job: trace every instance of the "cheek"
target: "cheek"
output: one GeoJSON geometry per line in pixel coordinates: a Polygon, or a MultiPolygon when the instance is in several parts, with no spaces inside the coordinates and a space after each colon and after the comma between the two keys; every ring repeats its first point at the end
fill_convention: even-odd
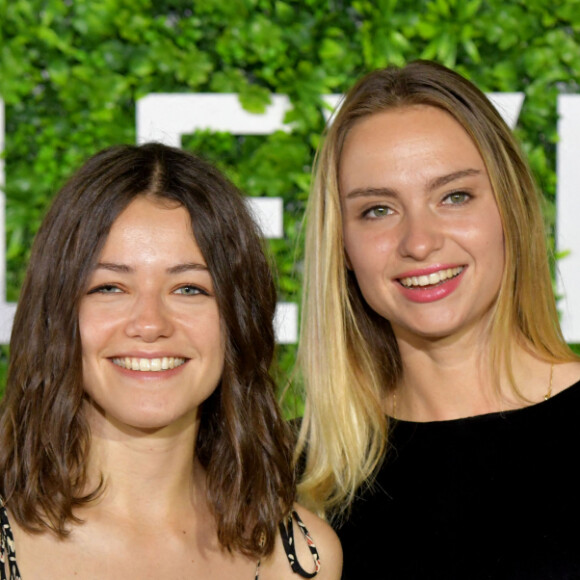
{"type": "Polygon", "coordinates": [[[79,331],[81,342],[83,356],[87,353],[96,350],[106,342],[107,337],[111,335],[113,331],[114,322],[102,322],[107,318],[99,316],[92,312],[81,312],[79,314],[79,331]]]}
{"type": "Polygon", "coordinates": [[[505,267],[505,242],[501,220],[498,211],[490,210],[486,218],[471,223],[469,228],[465,228],[462,239],[460,243],[473,259],[476,273],[480,282],[482,291],[489,295],[497,296],[500,290],[505,267]]]}
{"type": "Polygon", "coordinates": [[[476,216],[472,216],[467,220],[449,230],[449,235],[453,237],[467,250],[471,253],[480,255],[477,257],[487,256],[490,261],[503,262],[504,248],[504,239],[503,228],[499,214],[495,206],[483,213],[484,217],[476,216]]]}
{"type": "Polygon", "coordinates": [[[383,241],[375,240],[371,243],[347,245],[345,239],[345,251],[348,257],[349,268],[355,279],[364,300],[375,312],[382,316],[386,316],[385,309],[385,302],[390,294],[390,281],[396,269],[391,265],[393,253],[392,245],[383,241]]]}
{"type": "Polygon", "coordinates": [[[503,231],[500,227],[496,234],[496,239],[495,243],[492,243],[493,246],[489,253],[496,256],[495,262],[495,266],[497,270],[497,292],[500,292],[501,282],[503,278],[505,267],[505,239],[503,231]]]}
{"type": "Polygon", "coordinates": [[[214,366],[218,364],[223,365],[223,361],[225,356],[225,333],[216,307],[215,311],[206,312],[204,315],[197,314],[192,316],[189,322],[183,320],[183,327],[188,337],[189,341],[194,347],[203,351],[212,359],[214,366]]]}
{"type": "Polygon", "coordinates": [[[79,309],[79,321],[78,323],[81,346],[81,353],[83,369],[83,374],[92,373],[91,369],[97,369],[102,363],[101,358],[113,342],[118,336],[119,328],[123,326],[122,319],[122,314],[117,312],[113,317],[110,312],[106,312],[99,308],[94,308],[93,305],[79,309]]]}
{"type": "Polygon", "coordinates": [[[389,266],[395,251],[394,247],[395,243],[390,236],[384,234],[384,232],[380,235],[373,235],[366,232],[362,235],[350,235],[345,232],[345,252],[348,269],[354,272],[361,285],[362,280],[379,273],[383,273],[389,266]]]}
{"type": "Polygon", "coordinates": [[[99,330],[90,316],[87,315],[87,312],[82,309],[79,313],[79,332],[81,344],[82,355],[84,359],[88,352],[94,349],[94,344],[99,334],[99,330]]]}
{"type": "Polygon", "coordinates": [[[496,211],[496,215],[492,215],[485,225],[483,229],[480,224],[476,226],[474,236],[477,240],[478,245],[481,247],[481,251],[494,270],[499,270],[502,274],[505,261],[505,242],[502,224],[499,215],[496,211]]]}

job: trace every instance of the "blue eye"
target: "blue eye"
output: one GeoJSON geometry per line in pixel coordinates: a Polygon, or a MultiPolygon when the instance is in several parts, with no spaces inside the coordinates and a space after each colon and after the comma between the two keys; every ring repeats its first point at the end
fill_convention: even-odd
{"type": "Polygon", "coordinates": [[[174,293],[189,296],[194,296],[200,294],[206,295],[208,293],[198,287],[193,285],[185,285],[176,289],[174,293]]]}
{"type": "Polygon", "coordinates": [[[87,294],[96,294],[94,293],[106,294],[119,293],[123,291],[115,285],[107,284],[105,284],[90,290],[87,294]]]}
{"type": "Polygon", "coordinates": [[[449,205],[460,205],[470,200],[472,196],[466,192],[459,191],[451,193],[444,197],[443,203],[449,205]]]}

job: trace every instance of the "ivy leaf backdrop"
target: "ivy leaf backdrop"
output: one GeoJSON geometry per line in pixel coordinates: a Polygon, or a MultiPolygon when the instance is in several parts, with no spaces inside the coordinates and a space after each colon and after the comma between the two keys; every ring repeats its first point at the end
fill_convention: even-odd
{"type": "MultiPolygon", "coordinates": [[[[34,234],[54,193],[85,158],[111,143],[135,143],[135,100],[153,92],[237,92],[244,109],[262,113],[274,93],[289,94],[293,107],[285,119],[293,129],[258,138],[201,132],[183,138],[183,147],[197,151],[218,165],[250,196],[283,196],[285,239],[269,241],[277,268],[280,298],[299,302],[301,252],[300,225],[309,186],[312,160],[324,125],[322,94],[344,92],[362,73],[391,64],[401,65],[415,58],[430,58],[457,69],[485,91],[523,91],[526,95],[517,131],[544,193],[548,236],[553,247],[555,177],[556,97],[559,92],[580,93],[580,0],[46,0],[0,0],[0,95],[6,103],[7,299],[16,302],[34,234]]],[[[295,346],[279,347],[279,381],[282,385],[294,362],[295,346]]],[[[0,352],[0,385],[4,385],[8,352],[5,346],[0,352]]],[[[287,398],[287,413],[299,412],[300,396],[287,398]]]]}

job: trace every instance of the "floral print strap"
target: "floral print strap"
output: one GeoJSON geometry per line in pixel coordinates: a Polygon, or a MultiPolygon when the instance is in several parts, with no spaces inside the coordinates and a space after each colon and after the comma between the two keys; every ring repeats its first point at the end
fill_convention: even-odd
{"type": "Polygon", "coordinates": [[[312,578],[316,576],[320,569],[320,558],[315,545],[306,527],[295,510],[291,512],[279,525],[282,542],[292,570],[296,574],[304,578],[312,578]],[[294,533],[293,528],[293,519],[295,520],[311,552],[315,566],[315,569],[313,573],[306,572],[301,566],[297,558],[295,547],[294,533]]]}
{"type": "Polygon", "coordinates": [[[2,499],[0,497],[0,580],[7,580],[6,564],[8,564],[11,580],[21,580],[20,573],[16,562],[16,558],[13,535],[8,518],[8,515],[2,499]]]}

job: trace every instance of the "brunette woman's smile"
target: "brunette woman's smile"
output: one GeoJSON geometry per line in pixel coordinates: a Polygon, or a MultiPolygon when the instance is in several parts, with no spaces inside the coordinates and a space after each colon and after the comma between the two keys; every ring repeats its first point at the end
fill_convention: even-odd
{"type": "Polygon", "coordinates": [[[185,363],[186,359],[180,357],[166,356],[159,358],[140,358],[127,356],[120,358],[113,358],[112,362],[122,368],[143,372],[160,372],[170,370],[178,367],[185,363]]]}

